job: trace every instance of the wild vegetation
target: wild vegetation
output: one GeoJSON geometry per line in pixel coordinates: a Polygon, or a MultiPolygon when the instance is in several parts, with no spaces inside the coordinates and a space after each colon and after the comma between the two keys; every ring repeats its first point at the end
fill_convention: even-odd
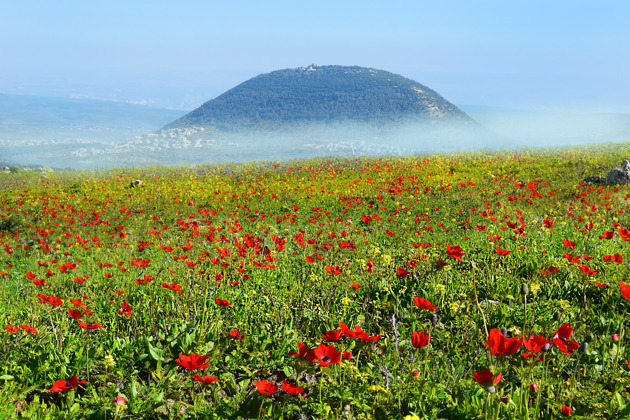
{"type": "Polygon", "coordinates": [[[93,172],[25,172],[0,174],[0,317],[4,329],[0,337],[0,410],[9,418],[331,418],[336,419],[497,418],[550,419],[559,417],[616,418],[630,417],[629,313],[630,308],[628,186],[584,184],[585,176],[601,175],[630,155],[630,143],[552,149],[463,154],[299,161],[271,164],[220,165],[191,168],[142,168],[93,172]]]}

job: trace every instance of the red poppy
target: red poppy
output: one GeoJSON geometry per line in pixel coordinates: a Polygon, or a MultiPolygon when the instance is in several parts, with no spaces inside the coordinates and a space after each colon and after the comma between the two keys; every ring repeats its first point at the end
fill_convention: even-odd
{"type": "Polygon", "coordinates": [[[509,356],[515,353],[521,346],[523,340],[517,337],[509,338],[505,337],[499,329],[495,328],[490,331],[489,335],[488,340],[484,342],[488,347],[493,355],[493,356],[497,357],[504,356],[509,356]]]}
{"type": "Polygon", "coordinates": [[[462,250],[460,246],[455,246],[451,247],[448,243],[447,245],[447,255],[461,262],[463,260],[460,258],[466,254],[462,252],[462,250]]]}
{"type": "Polygon", "coordinates": [[[418,331],[416,332],[412,332],[412,346],[416,348],[420,349],[424,347],[430,343],[431,339],[431,337],[427,334],[422,331],[418,331]]]}
{"type": "Polygon", "coordinates": [[[100,323],[85,323],[79,320],[78,323],[79,327],[80,327],[84,329],[91,330],[95,329],[104,328],[100,323]]]}
{"type": "Polygon", "coordinates": [[[341,352],[337,351],[334,345],[329,345],[321,344],[313,350],[313,354],[317,358],[311,362],[319,364],[323,367],[326,367],[332,364],[336,364],[340,363],[341,359],[341,352]]]}
{"type": "Polygon", "coordinates": [[[413,302],[416,306],[420,308],[420,309],[433,310],[437,309],[437,306],[432,304],[430,301],[424,298],[420,297],[413,297],[413,302]]]}
{"type": "Polygon", "coordinates": [[[610,232],[605,232],[601,235],[599,237],[600,240],[604,240],[604,239],[608,240],[613,238],[615,232],[613,231],[610,232]]]}
{"type": "Polygon", "coordinates": [[[83,313],[81,310],[74,309],[68,308],[68,313],[71,318],[77,320],[82,318],[84,314],[83,313]]]}
{"type": "Polygon", "coordinates": [[[80,300],[82,299],[70,299],[71,303],[76,307],[81,307],[86,305],[80,300]]]}
{"type": "Polygon", "coordinates": [[[553,337],[553,341],[560,351],[571,356],[573,354],[570,352],[577,350],[580,344],[575,341],[568,339],[572,336],[573,330],[567,322],[558,328],[553,337]]]}
{"type": "Polygon", "coordinates": [[[626,284],[622,281],[621,280],[619,284],[620,286],[620,290],[622,297],[628,300],[630,300],[630,286],[626,284]]]}
{"type": "Polygon", "coordinates": [[[400,278],[405,278],[409,274],[408,270],[400,268],[397,268],[396,271],[396,275],[400,278]]]}
{"type": "Polygon", "coordinates": [[[562,242],[564,246],[571,249],[571,250],[575,250],[576,243],[572,242],[567,239],[563,239],[562,242]]]}
{"type": "Polygon", "coordinates": [[[552,341],[545,339],[543,336],[539,335],[538,336],[530,335],[529,339],[523,342],[524,346],[530,351],[534,353],[539,353],[543,351],[543,347],[547,344],[552,345],[552,341]]]}
{"type": "Polygon", "coordinates": [[[189,370],[201,369],[205,369],[209,367],[209,364],[204,362],[209,358],[209,355],[200,356],[199,354],[193,353],[187,356],[180,352],[179,358],[175,360],[175,363],[189,370]]]}
{"type": "Polygon", "coordinates": [[[47,299],[49,304],[50,303],[53,306],[59,306],[63,304],[63,301],[59,298],[55,296],[49,296],[47,299]]]}
{"type": "Polygon", "coordinates": [[[296,386],[297,385],[290,384],[283,380],[281,383],[283,390],[287,393],[291,395],[296,395],[300,394],[305,390],[303,389],[305,388],[296,386]]]}
{"type": "Polygon", "coordinates": [[[352,288],[357,289],[359,289],[361,286],[358,284],[353,282],[352,284],[352,288]]]}
{"type": "Polygon", "coordinates": [[[570,416],[572,413],[573,409],[569,406],[563,405],[561,409],[562,414],[565,416],[570,416]]]}
{"type": "Polygon", "coordinates": [[[596,286],[601,287],[608,287],[608,284],[604,283],[601,283],[596,281],[594,282],[596,286]]]}
{"type": "Polygon", "coordinates": [[[368,272],[371,273],[374,271],[375,267],[375,265],[373,261],[372,260],[368,260],[367,262],[368,272]]]}
{"type": "Polygon", "coordinates": [[[115,289],[115,292],[119,295],[124,295],[125,292],[118,289],[115,289]]]}
{"type": "Polygon", "coordinates": [[[27,331],[28,332],[32,334],[38,334],[36,329],[32,327],[29,325],[24,325],[20,324],[20,328],[27,331]]]}
{"type": "Polygon", "coordinates": [[[544,219],[543,222],[544,227],[548,228],[552,228],[554,224],[554,222],[548,219],[544,219]]]}
{"type": "Polygon", "coordinates": [[[352,356],[352,353],[348,351],[344,351],[342,356],[344,360],[351,360],[352,356]]]}
{"type": "Polygon", "coordinates": [[[506,256],[510,255],[512,251],[500,249],[501,248],[496,248],[496,253],[501,256],[506,256]]]}
{"type": "Polygon", "coordinates": [[[339,342],[343,334],[342,330],[338,330],[330,330],[325,334],[324,334],[319,335],[323,338],[328,342],[339,342]]]}
{"type": "Polygon", "coordinates": [[[581,265],[577,267],[584,273],[588,275],[593,275],[598,273],[598,271],[596,270],[592,270],[588,265],[584,264],[581,265]]]}
{"type": "Polygon", "coordinates": [[[234,339],[239,340],[243,340],[244,338],[244,337],[239,330],[233,329],[230,332],[230,336],[234,339]]]}
{"type": "Polygon", "coordinates": [[[482,371],[478,371],[474,372],[473,377],[476,382],[483,387],[493,386],[498,384],[502,379],[502,373],[498,373],[497,375],[493,375],[489,368],[482,371]]]}
{"type": "Polygon", "coordinates": [[[173,285],[166,283],[161,283],[161,286],[164,288],[170,289],[175,291],[177,293],[181,293],[181,286],[174,281],[172,284],[173,285]]]}
{"type": "Polygon", "coordinates": [[[204,376],[196,375],[192,378],[196,381],[208,384],[210,383],[214,383],[219,382],[219,380],[213,376],[206,375],[204,376]]]}
{"type": "Polygon", "coordinates": [[[218,298],[215,298],[215,302],[220,306],[222,307],[226,307],[231,305],[231,303],[226,300],[218,298]]]}
{"type": "Polygon", "coordinates": [[[291,351],[287,354],[292,356],[299,360],[307,360],[312,363],[316,357],[314,354],[314,349],[312,349],[300,342],[297,343],[299,352],[291,351]]]}
{"type": "Polygon", "coordinates": [[[121,313],[127,316],[131,316],[132,314],[132,307],[125,301],[124,301],[119,311],[121,313]]]}
{"type": "Polygon", "coordinates": [[[261,380],[254,383],[256,385],[258,392],[259,392],[264,395],[273,395],[277,393],[278,391],[278,387],[272,383],[265,380],[261,380]]]}
{"type": "Polygon", "coordinates": [[[78,381],[76,374],[67,380],[61,380],[55,381],[52,387],[49,392],[65,392],[78,386],[78,385],[86,383],[86,380],[78,381]]]}
{"type": "Polygon", "coordinates": [[[17,333],[19,331],[19,327],[15,326],[15,327],[11,324],[5,326],[5,330],[10,333],[17,333]]]}
{"type": "Polygon", "coordinates": [[[41,279],[34,279],[33,282],[34,285],[39,286],[43,286],[46,282],[45,280],[41,279]]]}
{"type": "Polygon", "coordinates": [[[354,331],[350,329],[342,322],[340,324],[343,334],[351,338],[357,338],[365,341],[372,342],[376,342],[382,336],[370,336],[362,330],[359,326],[354,326],[355,330],[354,331]]]}
{"type": "Polygon", "coordinates": [[[624,241],[630,241],[630,233],[629,229],[626,228],[624,229],[619,228],[618,231],[619,234],[624,241]]]}
{"type": "Polygon", "coordinates": [[[330,266],[326,266],[326,268],[325,269],[328,274],[335,275],[341,274],[343,270],[340,267],[336,266],[334,267],[330,266]]]}

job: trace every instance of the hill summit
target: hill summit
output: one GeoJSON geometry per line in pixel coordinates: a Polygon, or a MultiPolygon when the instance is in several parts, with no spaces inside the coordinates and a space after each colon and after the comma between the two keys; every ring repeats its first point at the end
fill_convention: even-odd
{"type": "Polygon", "coordinates": [[[433,90],[415,81],[387,71],[355,66],[319,66],[315,64],[309,66],[275,71],[257,76],[240,84],[168,125],[164,129],[173,129],[191,127],[206,127],[221,130],[252,129],[274,129],[290,125],[340,123],[363,123],[380,126],[408,122],[456,121],[462,123],[475,123],[472,119],[433,90]]]}

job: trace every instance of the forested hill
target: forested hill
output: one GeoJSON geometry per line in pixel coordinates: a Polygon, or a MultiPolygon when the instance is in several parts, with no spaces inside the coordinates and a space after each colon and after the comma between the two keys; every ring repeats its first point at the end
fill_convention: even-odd
{"type": "Polygon", "coordinates": [[[168,125],[164,129],[182,128],[194,126],[213,127],[218,129],[273,128],[293,123],[356,122],[374,124],[385,124],[401,122],[454,120],[465,123],[473,121],[470,117],[430,88],[403,76],[385,71],[355,66],[312,66],[280,70],[257,76],[237,86],[168,125]]]}

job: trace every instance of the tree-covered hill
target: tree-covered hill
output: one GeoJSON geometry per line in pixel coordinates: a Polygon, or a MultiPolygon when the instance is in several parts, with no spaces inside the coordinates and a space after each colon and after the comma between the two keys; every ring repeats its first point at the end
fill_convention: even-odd
{"type": "Polygon", "coordinates": [[[280,70],[257,76],[235,87],[165,127],[169,129],[196,126],[214,127],[220,129],[275,128],[289,124],[355,122],[383,125],[401,122],[428,122],[452,120],[473,123],[472,119],[433,90],[417,82],[399,75],[385,71],[355,66],[312,66],[280,70]]]}

